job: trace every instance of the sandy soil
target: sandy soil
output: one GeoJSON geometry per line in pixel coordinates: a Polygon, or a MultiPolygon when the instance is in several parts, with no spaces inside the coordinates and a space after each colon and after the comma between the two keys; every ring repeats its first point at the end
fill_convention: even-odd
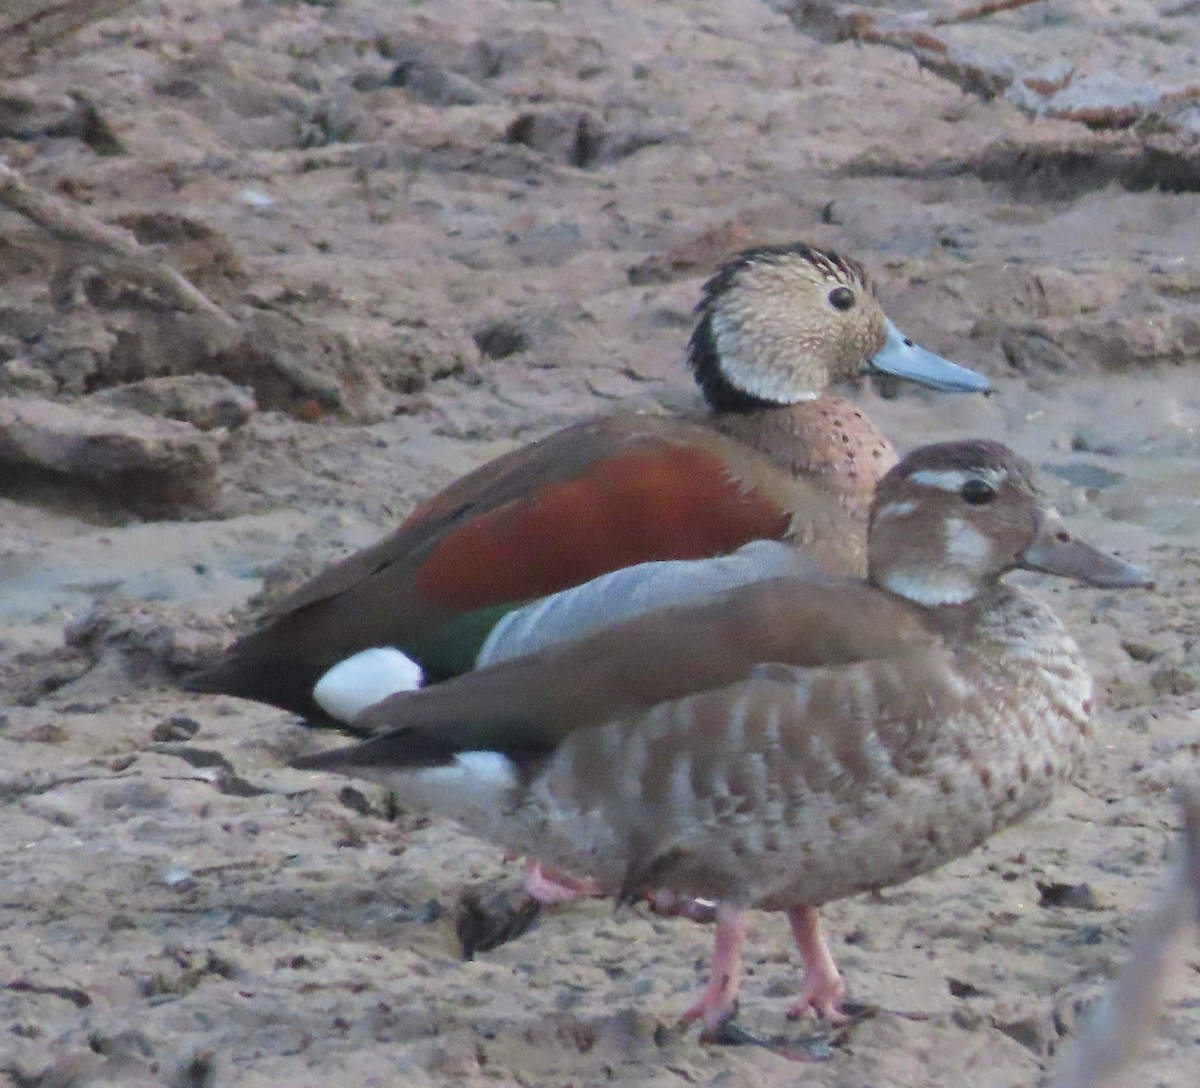
{"type": "MultiPolygon", "coordinates": [[[[1104,131],[1023,113],[1012,97],[982,97],[896,48],[835,40],[813,4],[794,19],[764,3],[491,0],[159,1],[96,25],[3,86],[0,152],[31,181],[156,244],[250,331],[231,349],[203,325],[88,271],[13,215],[0,220],[0,394],[74,404],[153,378],[217,373],[253,391],[258,407],[217,418],[218,489],[167,519],[150,517],[129,489],[9,467],[0,480],[0,1086],[285,1084],[744,1085],[1033,1085],[1117,964],[1162,875],[1177,820],[1169,785],[1197,775],[1200,660],[1200,381],[1198,187],[1153,149],[1155,131],[1104,131]],[[384,795],[284,769],[310,740],[300,725],[265,707],[180,694],[170,682],[227,640],[268,591],[383,533],[419,498],[481,461],[587,412],[692,401],[681,359],[700,282],[730,248],[801,238],[844,249],[870,265],[894,319],[930,347],[992,375],[995,397],[950,400],[864,387],[860,399],[903,448],[933,437],[999,436],[1033,459],[1078,533],[1154,567],[1157,592],[1118,594],[1040,583],[1085,647],[1104,695],[1092,763],[1047,813],[934,875],[826,912],[854,998],[883,1011],[829,1042],[829,1060],[799,1067],[786,1050],[706,1048],[672,1026],[700,983],[710,932],[593,902],[545,916],[530,935],[464,963],[453,933],[461,887],[518,875],[495,851],[440,823],[390,810],[384,795]],[[1060,905],[1050,885],[1087,886],[1060,905]]],[[[1184,6],[1062,3],[955,27],[956,41],[1003,60],[1044,28],[1068,32],[1072,63],[1107,49],[1144,74],[1191,55],[1199,20],[1184,6]]],[[[742,1009],[747,1027],[793,1039],[805,1031],[782,1018],[800,979],[781,918],[755,920],[742,1009]]],[[[1166,1018],[1133,1083],[1193,1086],[1200,1025],[1200,956],[1179,966],[1166,1018]]]]}

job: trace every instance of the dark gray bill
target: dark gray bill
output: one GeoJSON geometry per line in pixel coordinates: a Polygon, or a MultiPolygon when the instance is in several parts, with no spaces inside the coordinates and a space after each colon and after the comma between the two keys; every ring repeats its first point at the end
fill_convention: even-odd
{"type": "Polygon", "coordinates": [[[887,337],[882,348],[870,361],[870,365],[879,371],[926,385],[943,392],[985,392],[991,389],[987,378],[971,370],[949,361],[921,347],[905,335],[891,320],[886,320],[887,337]]]}
{"type": "Polygon", "coordinates": [[[1042,519],[1038,535],[1021,557],[1020,566],[1029,570],[1074,578],[1094,586],[1110,588],[1144,587],[1153,588],[1154,580],[1146,569],[1102,552],[1085,543],[1073,539],[1056,513],[1047,512],[1042,519]]]}

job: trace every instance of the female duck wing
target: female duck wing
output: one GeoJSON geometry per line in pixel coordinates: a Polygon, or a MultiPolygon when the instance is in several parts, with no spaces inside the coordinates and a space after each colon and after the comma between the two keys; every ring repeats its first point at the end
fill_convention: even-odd
{"type": "Polygon", "coordinates": [[[746,680],[760,664],[774,662],[802,666],[832,666],[894,656],[935,643],[915,610],[902,601],[852,583],[815,583],[803,578],[779,578],[739,587],[697,604],[665,609],[611,625],[579,640],[485,668],[431,688],[397,694],[374,705],[355,720],[355,729],[379,738],[359,747],[312,757],[302,765],[326,769],[345,768],[380,758],[397,767],[409,757],[417,765],[448,758],[461,751],[493,750],[516,756],[547,752],[579,729],[650,710],[657,705],[746,680]]]}

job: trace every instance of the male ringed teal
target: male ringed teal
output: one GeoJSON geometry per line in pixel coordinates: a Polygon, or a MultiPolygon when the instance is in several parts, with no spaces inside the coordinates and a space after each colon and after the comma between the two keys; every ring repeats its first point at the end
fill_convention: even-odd
{"type": "Polygon", "coordinates": [[[896,461],[891,444],[851,402],[826,394],[827,386],[874,368],[944,390],[985,391],[987,380],[914,345],[886,316],[862,266],[852,260],[802,244],[746,250],[728,263],[704,286],[688,360],[708,407],[702,416],[675,418],[629,413],[587,420],[491,461],[420,505],[391,536],[327,568],[280,603],[257,630],[238,641],[217,664],[189,680],[191,690],[227,693],[276,705],[319,721],[346,717],[344,707],[395,689],[410,674],[402,652],[436,680],[470,669],[493,623],[514,606],[643,560],[700,558],[726,553],[755,538],[788,539],[833,571],[860,572],[864,565],[866,512],[877,478],[896,461]],[[327,682],[323,710],[313,690],[328,669],[363,650],[380,650],[351,669],[349,702],[327,682]]]}
{"type": "Polygon", "coordinates": [[[455,818],[480,837],[587,878],[625,899],[659,890],[718,901],[716,945],[708,986],[683,1018],[702,1022],[702,1038],[718,1039],[736,1008],[746,911],[753,907],[786,912],[806,968],[801,995],[789,1013],[838,1016],[844,986],[819,925],[818,906],[834,899],[899,883],[959,856],[1049,801],[1057,783],[1072,774],[1091,736],[1092,681],[1075,641],[1042,600],[1003,579],[1018,567],[1110,587],[1151,586],[1147,572],[1071,538],[1057,514],[1042,504],[1028,465],[1002,445],[974,440],[922,447],[882,478],[871,510],[866,580],[799,572],[756,581],[644,614],[419,691],[395,694],[365,711],[357,724],[375,739],[295,761],[299,767],[369,778],[395,791],[402,802],[455,818]]]}

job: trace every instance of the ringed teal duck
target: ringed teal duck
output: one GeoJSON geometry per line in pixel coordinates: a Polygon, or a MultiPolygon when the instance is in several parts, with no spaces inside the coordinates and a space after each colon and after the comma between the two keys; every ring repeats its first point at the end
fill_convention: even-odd
{"type": "Polygon", "coordinates": [[[818,906],[834,899],[899,883],[957,857],[1049,801],[1056,784],[1073,772],[1091,736],[1092,681],[1075,641],[1045,603],[1003,578],[1018,567],[1111,587],[1152,586],[1147,572],[1071,538],[1057,514],[1041,503],[1029,466],[1001,444],[972,441],[928,445],[909,455],[881,480],[871,509],[866,580],[803,573],[772,577],[619,622],[576,640],[493,665],[433,687],[392,696],[365,711],[359,722],[375,739],[296,760],[296,766],[383,782],[406,802],[457,819],[476,835],[582,875],[626,899],[660,889],[718,901],[717,936],[709,983],[684,1020],[701,1020],[703,1039],[719,1039],[735,1012],[747,908],[786,912],[806,968],[800,998],[789,1014],[838,1015],[844,986],[819,925],[818,906]]]}
{"type": "MultiPolygon", "coordinates": [[[[913,344],[888,318],[859,263],[803,244],[747,250],[729,262],[704,286],[688,360],[709,409],[702,417],[674,418],[628,413],[584,421],[484,465],[423,503],[390,536],[324,570],[280,603],[259,629],[238,641],[216,665],[190,679],[187,687],[268,702],[324,723],[329,720],[312,693],[325,671],[354,654],[374,648],[399,648],[431,679],[468,671],[494,622],[511,608],[616,569],[653,559],[697,558],[726,553],[755,538],[783,538],[802,546],[831,571],[861,572],[865,561],[865,517],[876,480],[896,461],[891,444],[851,402],[825,394],[828,385],[876,369],[949,391],[986,391],[988,381],[913,344]]],[[[352,687],[379,694],[412,684],[417,675],[400,654],[384,649],[353,674],[352,687]]],[[[335,696],[332,718],[345,719],[335,696]]]]}

